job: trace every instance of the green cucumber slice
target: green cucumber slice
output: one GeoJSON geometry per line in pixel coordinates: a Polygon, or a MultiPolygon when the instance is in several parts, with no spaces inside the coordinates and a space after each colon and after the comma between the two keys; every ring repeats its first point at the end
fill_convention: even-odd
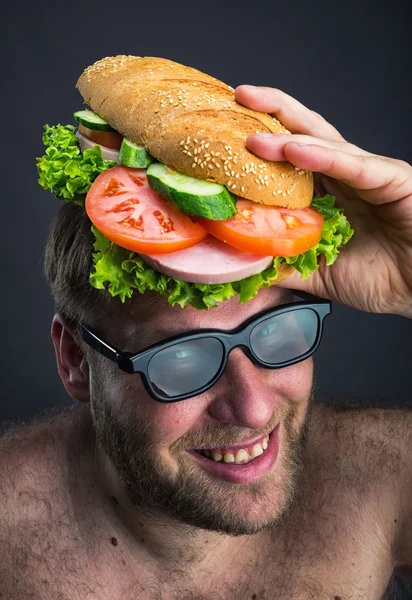
{"type": "Polygon", "coordinates": [[[89,110],[82,110],[74,113],[74,116],[77,122],[90,129],[101,131],[116,131],[109,125],[110,124],[94,112],[89,110]]]}
{"type": "Polygon", "coordinates": [[[151,187],[187,214],[213,220],[224,220],[232,217],[236,212],[235,196],[220,184],[199,179],[174,171],[163,164],[156,162],[149,166],[147,173],[148,182],[151,187]]]}
{"type": "Polygon", "coordinates": [[[154,158],[147,152],[143,146],[135,144],[125,138],[123,138],[121,146],[119,153],[119,159],[122,164],[129,167],[138,168],[146,168],[153,162],[154,158]]]}

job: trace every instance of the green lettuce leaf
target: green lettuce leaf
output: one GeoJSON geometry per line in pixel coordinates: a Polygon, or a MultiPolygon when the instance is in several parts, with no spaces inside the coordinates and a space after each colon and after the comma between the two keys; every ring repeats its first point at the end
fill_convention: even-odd
{"type": "Polygon", "coordinates": [[[98,289],[107,289],[112,296],[119,296],[122,302],[132,297],[134,290],[143,293],[148,290],[153,290],[167,297],[171,305],[179,304],[183,308],[190,305],[197,309],[208,309],[239,294],[239,303],[247,302],[255,297],[260,288],[270,286],[272,281],[277,277],[279,265],[284,261],[297,269],[303,279],[307,279],[318,267],[317,259],[321,254],[325,255],[327,265],[331,265],[337,259],[341,247],[349,241],[354,233],[342,209],[334,206],[336,198],[328,195],[324,197],[315,197],[311,205],[321,212],[325,218],[320,242],[308,251],[295,257],[275,257],[272,265],[260,273],[237,282],[213,285],[189,283],[167,276],[150,267],[140,256],[109,241],[92,225],[92,230],[96,238],[93,257],[94,271],[90,276],[90,284],[98,289]]]}
{"type": "Polygon", "coordinates": [[[52,191],[57,197],[80,205],[84,205],[84,197],[99,174],[104,171],[118,164],[114,161],[107,160],[103,157],[99,145],[81,152],[75,133],[75,127],[71,125],[64,126],[60,125],[54,126],[44,125],[45,132],[42,137],[46,150],[44,155],[36,160],[39,177],[38,182],[44,189],[52,191]]]}
{"type": "MultiPolygon", "coordinates": [[[[323,253],[327,265],[333,264],[339,253],[339,248],[348,242],[354,233],[342,209],[334,206],[336,198],[329,195],[322,197],[315,197],[311,204],[324,215],[324,221],[320,243],[306,252],[294,257],[275,257],[272,265],[260,273],[237,282],[211,285],[188,283],[166,276],[147,265],[138,255],[109,241],[92,225],[95,238],[93,260],[94,270],[90,275],[90,284],[97,289],[107,289],[112,296],[119,296],[122,302],[131,297],[136,289],[140,294],[150,289],[166,296],[171,305],[179,304],[183,308],[189,304],[198,309],[208,309],[239,294],[239,303],[246,302],[256,296],[259,289],[263,287],[269,287],[278,274],[278,269],[283,261],[294,266],[303,279],[307,279],[318,267],[318,257],[323,253]]],[[[44,156],[36,159],[39,177],[38,182],[45,190],[50,190],[59,198],[82,205],[86,194],[99,174],[117,165],[115,161],[106,160],[103,156],[99,145],[81,152],[75,133],[76,129],[73,125],[55,126],[44,125],[43,141],[46,149],[44,156]]]]}

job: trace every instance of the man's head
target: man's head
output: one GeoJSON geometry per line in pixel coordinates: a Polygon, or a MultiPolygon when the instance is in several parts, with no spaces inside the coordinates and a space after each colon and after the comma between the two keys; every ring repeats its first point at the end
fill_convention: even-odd
{"type": "Polygon", "coordinates": [[[68,393],[75,399],[89,401],[98,443],[126,485],[131,502],[139,509],[154,516],[159,513],[190,525],[234,535],[253,533],[272,526],[284,512],[290,501],[299,464],[312,388],[312,363],[310,359],[280,370],[263,369],[251,362],[240,347],[231,352],[225,372],[215,385],[205,393],[176,403],[163,404],[156,401],[147,393],[139,375],[124,373],[118,367],[83,344],[74,325],[78,319],[96,328],[105,340],[126,352],[135,352],[172,335],[202,328],[233,329],[263,310],[290,300],[287,292],[274,287],[260,291],[256,298],[242,305],[235,298],[207,312],[190,308],[171,307],[164,298],[138,294],[125,304],[107,297],[106,291],[85,288],[91,265],[90,223],[79,217],[72,219],[67,208],[59,215],[50,237],[46,255],[46,272],[54,292],[57,313],[52,332],[61,376],[68,393]],[[187,450],[228,446],[256,438],[269,432],[278,424],[280,446],[275,466],[262,477],[248,484],[235,484],[218,477],[206,470],[187,450]],[[63,259],[68,250],[78,255],[63,259]],[[96,299],[100,307],[90,305],[96,299]]]}

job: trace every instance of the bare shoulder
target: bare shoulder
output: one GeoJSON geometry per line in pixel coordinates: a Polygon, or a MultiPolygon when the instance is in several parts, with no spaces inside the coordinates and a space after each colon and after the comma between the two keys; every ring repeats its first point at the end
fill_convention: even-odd
{"type": "Polygon", "coordinates": [[[391,549],[393,565],[399,567],[412,567],[412,561],[412,486],[412,408],[389,409],[385,408],[369,408],[357,407],[354,403],[346,407],[323,404],[316,405],[310,425],[308,463],[309,468],[314,465],[312,472],[318,472],[323,480],[332,483],[328,488],[335,487],[339,496],[355,501],[360,505],[367,506],[376,524],[380,523],[386,533],[391,549]]]}
{"type": "Polygon", "coordinates": [[[345,405],[337,405],[326,403],[317,403],[313,411],[310,428],[310,435],[314,450],[335,463],[336,467],[340,465],[348,470],[352,467],[353,472],[357,471],[362,480],[366,477],[385,482],[388,477],[392,479],[405,475],[405,469],[411,456],[412,438],[412,408],[382,408],[357,406],[355,402],[349,402],[345,405]]]}
{"type": "Polygon", "coordinates": [[[41,418],[36,418],[28,422],[10,422],[3,425],[0,440],[0,494],[2,499],[0,506],[0,586],[10,600],[25,597],[38,597],[29,595],[29,591],[35,595],[37,583],[47,558],[52,552],[52,546],[56,547],[53,532],[54,523],[58,522],[61,527],[66,527],[67,535],[73,523],[69,493],[70,485],[75,485],[77,476],[74,469],[72,446],[81,443],[81,437],[77,433],[85,419],[85,412],[74,407],[63,411],[53,410],[41,418]]]}
{"type": "Polygon", "coordinates": [[[53,409],[42,415],[26,422],[16,421],[3,424],[0,434],[0,493],[3,500],[0,510],[0,516],[7,512],[7,518],[11,523],[15,519],[19,521],[25,517],[33,519],[47,515],[52,503],[58,504],[63,491],[77,475],[75,467],[76,456],[81,456],[86,450],[86,436],[90,423],[88,407],[72,406],[63,410],[53,409]]]}

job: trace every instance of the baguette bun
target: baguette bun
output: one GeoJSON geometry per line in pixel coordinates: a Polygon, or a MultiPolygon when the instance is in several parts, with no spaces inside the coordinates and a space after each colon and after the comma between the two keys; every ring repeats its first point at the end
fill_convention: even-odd
{"type": "Polygon", "coordinates": [[[274,162],[261,159],[247,150],[245,144],[247,136],[256,132],[291,133],[269,114],[251,110],[237,103],[234,98],[233,88],[218,80],[193,68],[163,58],[120,56],[103,58],[84,70],[76,85],[86,103],[116,130],[132,142],[144,146],[149,153],[168,166],[187,175],[220,183],[236,195],[259,203],[296,209],[310,206],[314,187],[312,173],[297,168],[287,162],[274,162]]]}

